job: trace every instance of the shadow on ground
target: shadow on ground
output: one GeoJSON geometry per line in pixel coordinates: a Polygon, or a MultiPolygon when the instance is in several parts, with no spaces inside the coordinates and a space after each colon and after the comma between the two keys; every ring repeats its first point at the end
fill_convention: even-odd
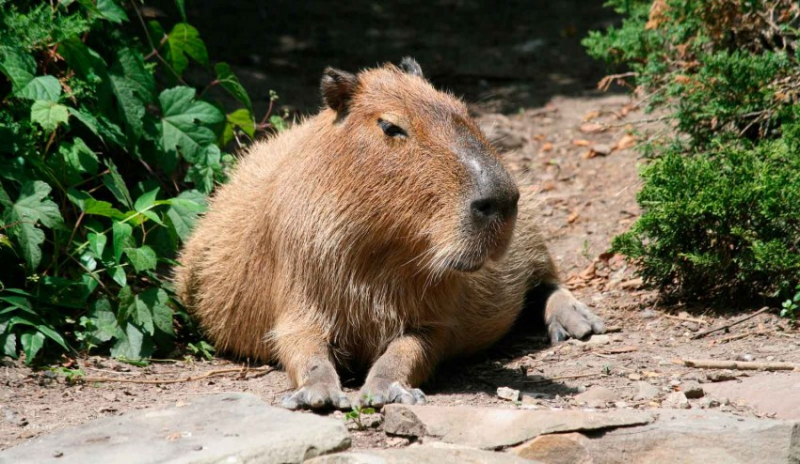
{"type": "Polygon", "coordinates": [[[587,57],[580,43],[589,30],[601,29],[615,21],[615,15],[596,0],[535,1],[519,0],[496,2],[473,0],[445,0],[381,2],[360,0],[333,3],[319,0],[296,1],[206,0],[190,4],[189,20],[202,32],[212,58],[227,61],[235,66],[261,109],[268,101],[270,88],[278,92],[282,102],[304,112],[314,112],[318,106],[318,81],[323,69],[329,65],[348,70],[356,70],[387,61],[398,62],[402,56],[415,56],[436,86],[450,89],[471,102],[479,101],[493,111],[516,112],[521,108],[542,106],[554,95],[578,95],[592,89],[603,74],[603,66],[587,57]]]}

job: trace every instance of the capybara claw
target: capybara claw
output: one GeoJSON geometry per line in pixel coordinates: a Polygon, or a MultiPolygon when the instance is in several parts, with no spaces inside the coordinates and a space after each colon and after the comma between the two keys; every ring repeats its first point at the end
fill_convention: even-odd
{"type": "Polygon", "coordinates": [[[379,382],[372,382],[376,385],[370,387],[366,386],[362,389],[356,402],[357,407],[371,407],[380,408],[387,404],[396,403],[409,405],[422,404],[426,402],[425,394],[419,389],[406,388],[399,382],[379,382]]]}
{"type": "Polygon", "coordinates": [[[350,402],[346,395],[338,388],[319,384],[302,388],[293,393],[286,394],[283,399],[281,404],[284,408],[292,410],[301,409],[309,409],[316,410],[330,408],[345,410],[349,410],[351,407],[350,402]]]}
{"type": "Polygon", "coordinates": [[[547,323],[549,335],[552,343],[556,343],[566,340],[567,338],[584,339],[593,334],[599,334],[605,332],[605,328],[601,319],[597,316],[583,303],[577,300],[571,293],[563,289],[558,289],[549,297],[547,312],[548,318],[547,323]]]}

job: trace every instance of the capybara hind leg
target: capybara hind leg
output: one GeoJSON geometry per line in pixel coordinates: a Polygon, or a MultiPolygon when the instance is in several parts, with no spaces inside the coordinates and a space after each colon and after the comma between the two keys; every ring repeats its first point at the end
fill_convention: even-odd
{"type": "Polygon", "coordinates": [[[550,338],[552,343],[563,341],[569,337],[581,339],[591,334],[603,333],[605,329],[602,320],[597,316],[584,304],[575,298],[570,291],[560,286],[554,286],[547,299],[545,310],[545,320],[550,338]]]}
{"type": "Polygon", "coordinates": [[[437,355],[441,350],[430,334],[407,334],[391,342],[384,353],[375,363],[370,370],[364,385],[359,393],[356,404],[379,407],[389,403],[420,404],[425,403],[425,394],[416,387],[426,380],[435,366],[437,355]]]}
{"type": "Polygon", "coordinates": [[[330,407],[341,409],[350,409],[349,400],[342,390],[339,378],[326,343],[320,338],[315,338],[313,333],[301,333],[276,339],[274,343],[277,350],[279,360],[298,390],[285,396],[281,404],[288,409],[310,408],[319,409],[330,407]]]}

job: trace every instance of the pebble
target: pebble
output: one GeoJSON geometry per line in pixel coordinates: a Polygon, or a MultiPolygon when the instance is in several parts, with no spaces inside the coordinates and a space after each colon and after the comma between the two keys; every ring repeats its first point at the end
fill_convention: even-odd
{"type": "Polygon", "coordinates": [[[519,401],[520,395],[520,391],[518,390],[507,387],[499,387],[497,390],[497,395],[499,398],[515,402],[519,401]]]}
{"type": "Polygon", "coordinates": [[[707,374],[706,377],[710,382],[720,382],[734,380],[738,377],[731,371],[712,371],[707,374]]]}
{"type": "Polygon", "coordinates": [[[754,359],[753,355],[748,353],[744,353],[746,354],[741,354],[735,358],[739,361],[748,362],[752,362],[754,359]]]}
{"type": "Polygon", "coordinates": [[[672,408],[685,409],[690,409],[691,407],[686,396],[683,392],[674,392],[667,395],[662,405],[666,407],[672,408]]]}
{"type": "Polygon", "coordinates": [[[687,398],[692,399],[702,398],[705,394],[703,388],[698,382],[694,381],[688,381],[690,382],[685,382],[681,388],[682,391],[687,398]]]}
{"type": "Polygon", "coordinates": [[[607,144],[596,144],[592,147],[592,151],[593,151],[598,155],[602,156],[606,156],[611,153],[611,147],[607,144]]]}
{"type": "Polygon", "coordinates": [[[644,319],[649,319],[656,318],[657,316],[656,312],[652,310],[648,309],[646,310],[645,310],[640,313],[640,317],[644,319]]]}

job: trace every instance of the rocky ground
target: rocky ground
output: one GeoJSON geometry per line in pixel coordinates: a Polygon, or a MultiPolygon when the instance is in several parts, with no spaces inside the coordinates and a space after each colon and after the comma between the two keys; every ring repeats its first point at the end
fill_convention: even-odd
{"type": "MultiPolygon", "coordinates": [[[[389,407],[384,413],[346,417],[341,411],[319,416],[271,409],[291,388],[283,371],[218,358],[208,362],[190,358],[155,361],[147,367],[135,367],[105,357],[86,357],[72,361],[70,368],[80,368],[89,379],[68,383],[63,375],[6,360],[0,369],[0,462],[26,462],[18,457],[42,456],[42,462],[63,452],[61,462],[95,455],[95,462],[123,462],[99,459],[96,455],[66,454],[78,436],[133,448],[104,448],[119,451],[151,449],[167,458],[179,448],[186,462],[236,455],[243,462],[249,459],[243,450],[254,450],[255,456],[280,456],[271,462],[299,462],[320,454],[349,448],[347,455],[318,458],[315,462],[522,462],[508,452],[545,462],[800,462],[794,420],[800,420],[800,372],[705,369],[685,360],[800,364],[800,333],[796,326],[768,311],[724,330],[702,335],[748,315],[686,302],[663,303],[656,292],[642,288],[633,266],[608,251],[612,237],[627,229],[639,213],[635,198],[639,183],[637,171],[643,162],[634,149],[647,138],[670,129],[649,121],[635,100],[620,94],[602,94],[592,90],[604,71],[583,55],[578,42],[587,29],[601,27],[615,19],[599,9],[599,2],[533,2],[537,14],[517,13],[525,5],[512,2],[484,12],[481,2],[435,0],[423,4],[418,24],[408,19],[409,2],[394,2],[381,7],[353,1],[349,17],[331,17],[330,8],[320,2],[246,2],[242,0],[210,1],[191,13],[201,31],[214,30],[235,53],[229,59],[263,107],[270,88],[281,93],[283,102],[298,102],[287,111],[311,112],[316,103],[316,77],[326,63],[350,69],[413,53],[435,83],[465,94],[482,126],[503,153],[507,165],[523,188],[535,190],[540,197],[541,226],[550,237],[550,247],[568,286],[603,317],[610,332],[586,341],[571,341],[551,347],[542,333],[530,327],[503,342],[486,354],[445,364],[425,387],[429,406],[418,408],[389,407]],[[370,20],[374,37],[353,54],[359,42],[348,35],[355,22],[370,20]],[[293,449],[259,440],[281,431],[296,434],[293,449]],[[225,392],[247,393],[254,396],[206,397],[225,392]],[[272,41],[259,47],[259,30],[272,41]],[[294,4],[310,4],[303,17],[294,4]],[[429,21],[448,16],[452,20],[431,25],[429,21]],[[310,29],[309,24],[324,24],[328,29],[310,29]],[[136,424],[135,431],[113,424],[136,424]],[[470,15],[446,12],[468,10],[470,15]]],[[[354,394],[359,379],[344,379],[354,394]]]]}

